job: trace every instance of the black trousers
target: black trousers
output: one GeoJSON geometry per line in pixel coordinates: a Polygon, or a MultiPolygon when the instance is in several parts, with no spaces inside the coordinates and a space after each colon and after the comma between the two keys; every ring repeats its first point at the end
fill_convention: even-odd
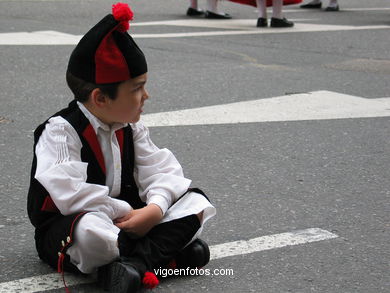
{"type": "MultiPolygon", "coordinates": [[[[168,264],[175,256],[193,237],[200,227],[200,223],[197,215],[192,215],[177,219],[157,225],[150,230],[144,237],[139,238],[135,238],[123,231],[118,234],[118,245],[121,257],[125,258],[135,266],[142,274],[146,271],[150,271],[155,268],[168,264]]],[[[41,259],[57,270],[59,263],[59,258],[62,257],[61,264],[63,270],[75,273],[82,273],[70,261],[70,257],[66,254],[66,250],[78,239],[74,239],[73,231],[78,221],[85,213],[66,216],[60,216],[50,222],[50,224],[36,232],[36,244],[38,253],[41,259]]]]}
{"type": "Polygon", "coordinates": [[[151,271],[156,268],[162,267],[168,264],[184,247],[193,237],[200,227],[200,223],[198,217],[195,215],[190,215],[185,217],[160,224],[151,229],[147,235],[141,238],[135,239],[130,235],[123,231],[120,232],[118,238],[118,243],[120,254],[120,256],[126,258],[126,262],[129,262],[135,265],[142,275],[146,271],[151,271]]]}

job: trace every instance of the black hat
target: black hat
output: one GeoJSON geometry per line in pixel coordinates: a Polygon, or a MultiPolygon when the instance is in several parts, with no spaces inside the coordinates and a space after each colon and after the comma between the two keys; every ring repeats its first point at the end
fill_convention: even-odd
{"type": "Polygon", "coordinates": [[[68,66],[68,70],[72,75],[85,81],[97,84],[106,84],[122,82],[129,79],[134,78],[147,72],[147,64],[144,54],[127,32],[129,28],[129,21],[133,19],[133,13],[128,4],[122,3],[118,3],[112,6],[112,13],[106,16],[83,36],[71,55],[68,66]]]}

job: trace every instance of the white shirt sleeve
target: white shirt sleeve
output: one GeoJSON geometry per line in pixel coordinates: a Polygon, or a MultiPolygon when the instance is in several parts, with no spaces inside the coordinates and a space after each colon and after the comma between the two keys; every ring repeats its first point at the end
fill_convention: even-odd
{"type": "Polygon", "coordinates": [[[137,124],[132,124],[135,156],[135,179],[138,184],[140,196],[147,204],[153,203],[158,205],[164,214],[176,199],[186,192],[192,181],[184,177],[183,171],[181,166],[173,154],[167,149],[160,149],[154,145],[150,138],[148,129],[142,123],[138,122],[137,124]]]}
{"type": "Polygon", "coordinates": [[[67,215],[84,211],[104,212],[111,219],[115,219],[123,216],[132,210],[130,206],[126,201],[113,198],[109,196],[109,189],[107,186],[87,183],[87,163],[81,161],[81,152],[82,144],[78,135],[74,129],[66,120],[61,117],[53,117],[48,122],[38,142],[35,150],[37,158],[37,166],[35,177],[46,189],[57,207],[63,215],[67,215]]]}

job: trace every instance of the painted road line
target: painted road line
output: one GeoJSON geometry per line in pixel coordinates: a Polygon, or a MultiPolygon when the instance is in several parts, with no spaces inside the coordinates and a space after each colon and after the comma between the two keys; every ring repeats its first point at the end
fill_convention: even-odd
{"type": "MultiPolygon", "coordinates": [[[[253,239],[237,241],[210,246],[211,260],[240,255],[244,255],[257,252],[285,247],[333,239],[339,236],[328,231],[317,228],[310,228],[308,229],[278,234],[263,236],[253,239]]],[[[16,292],[31,293],[63,288],[62,278],[58,273],[50,274],[21,279],[8,282],[0,283],[0,292],[12,293],[16,292]]],[[[97,281],[92,277],[80,277],[68,274],[65,274],[66,283],[69,286],[91,283],[97,281]]]]}
{"type": "MultiPolygon", "coordinates": [[[[251,25],[245,25],[248,23],[248,19],[243,20],[235,20],[235,28],[241,28],[239,29],[231,30],[227,27],[223,30],[195,32],[173,33],[145,34],[132,34],[132,37],[137,39],[156,38],[170,38],[193,37],[221,36],[236,35],[269,34],[291,33],[310,32],[350,31],[357,30],[367,30],[390,29],[389,25],[356,26],[340,25],[329,25],[302,23],[296,23],[293,28],[270,28],[260,29],[254,28],[254,21],[250,19],[251,25]],[[243,23],[240,25],[240,21],[243,23]]],[[[80,35],[75,35],[54,31],[35,31],[31,32],[18,32],[0,33],[0,45],[74,45],[78,43],[82,36],[80,35]]],[[[181,23],[187,23],[187,26],[192,23],[196,22],[193,20],[182,20],[181,23]]],[[[167,25],[173,25],[171,21],[166,21],[167,25]]],[[[221,25],[217,23],[215,25],[221,29],[221,25]]]]}
{"type": "MultiPolygon", "coordinates": [[[[257,19],[233,19],[227,20],[205,19],[182,19],[178,20],[159,21],[149,22],[144,22],[132,23],[131,26],[141,26],[139,27],[148,26],[160,26],[164,25],[169,26],[191,27],[206,28],[213,28],[222,29],[229,30],[227,29],[246,30],[252,30],[259,31],[259,28],[256,27],[256,23],[257,19]]],[[[312,21],[317,19],[308,19],[288,19],[295,22],[307,22],[312,21]]]]}
{"type": "MultiPolygon", "coordinates": [[[[63,282],[61,275],[57,273],[52,273],[54,274],[49,274],[26,278],[3,283],[0,283],[0,292],[5,293],[14,293],[18,292],[27,293],[42,292],[50,290],[65,288],[63,282]]],[[[66,273],[65,276],[66,283],[68,287],[71,286],[92,283],[96,281],[93,277],[82,277],[73,275],[66,273]]]]}
{"type": "Polygon", "coordinates": [[[194,37],[221,36],[236,35],[269,34],[297,33],[308,32],[319,32],[342,31],[365,30],[386,29],[390,29],[389,25],[358,26],[336,25],[309,24],[303,23],[295,23],[294,28],[268,28],[263,30],[259,29],[254,29],[248,26],[247,30],[221,31],[194,32],[178,33],[149,34],[137,34],[131,35],[135,38],[171,38],[194,37]]]}
{"type": "Polygon", "coordinates": [[[68,34],[56,31],[34,31],[32,32],[24,32],[4,33],[0,33],[0,45],[73,45],[77,44],[80,40],[82,36],[80,35],[76,35],[68,34]]]}
{"type": "MultiPolygon", "coordinates": [[[[383,11],[390,10],[390,7],[380,7],[368,8],[370,7],[362,8],[347,8],[341,7],[340,10],[344,12],[348,11],[351,12],[370,11],[383,11]]],[[[310,13],[314,12],[310,9],[303,9],[299,8],[301,9],[283,9],[283,13],[290,13],[288,12],[297,13],[295,12],[304,13],[310,13]]],[[[254,11],[257,12],[257,10],[254,11]]]]}
{"type": "Polygon", "coordinates": [[[312,228],[308,229],[278,234],[259,237],[245,241],[243,240],[215,245],[210,247],[211,259],[217,259],[234,256],[246,254],[290,246],[326,240],[337,238],[338,236],[328,231],[317,228],[312,228]]]}
{"type": "Polygon", "coordinates": [[[230,124],[284,121],[319,120],[338,119],[360,118],[381,117],[390,117],[390,98],[369,99],[327,91],[317,91],[306,93],[282,96],[278,97],[204,107],[167,112],[148,114],[141,117],[144,124],[150,127],[192,125],[230,124]]]}

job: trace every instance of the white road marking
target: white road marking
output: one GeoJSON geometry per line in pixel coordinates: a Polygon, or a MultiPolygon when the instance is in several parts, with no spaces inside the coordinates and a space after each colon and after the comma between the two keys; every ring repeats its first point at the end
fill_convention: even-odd
{"type": "Polygon", "coordinates": [[[211,259],[216,259],[252,253],[267,250],[308,243],[337,238],[338,236],[328,231],[317,228],[309,228],[311,229],[301,230],[272,235],[264,236],[247,240],[248,241],[243,240],[215,245],[210,247],[211,259]]]}
{"type": "MultiPolygon", "coordinates": [[[[344,12],[347,11],[353,12],[356,11],[375,11],[390,10],[390,7],[381,7],[371,8],[367,7],[363,8],[345,8],[341,6],[340,9],[340,10],[344,12]]],[[[314,10],[314,11],[310,9],[304,9],[298,8],[300,9],[283,9],[283,13],[288,13],[290,12],[297,13],[295,12],[304,13],[304,12],[308,13],[316,11],[322,11],[320,10],[314,10]]]]}
{"type": "Polygon", "coordinates": [[[148,114],[141,117],[144,124],[150,127],[192,125],[229,124],[280,121],[319,120],[332,119],[362,118],[375,117],[390,117],[390,98],[369,99],[328,91],[317,91],[306,93],[298,94],[226,104],[167,112],[148,114]]]}
{"type": "MultiPolygon", "coordinates": [[[[247,240],[237,241],[210,246],[211,260],[219,259],[232,256],[243,255],[256,252],[297,245],[333,239],[338,237],[337,235],[325,230],[317,228],[311,228],[307,229],[278,234],[269,235],[247,240]]],[[[61,276],[56,273],[43,275],[16,280],[8,282],[0,283],[0,292],[14,293],[16,292],[31,293],[63,288],[63,284],[61,276]]],[[[66,283],[69,286],[91,283],[97,280],[93,277],[80,277],[69,274],[65,274],[66,283]]]]}
{"type": "MultiPolygon", "coordinates": [[[[206,19],[202,19],[196,18],[198,19],[188,19],[172,20],[162,21],[144,22],[132,23],[131,26],[141,26],[139,27],[148,26],[160,26],[164,25],[169,26],[194,27],[207,28],[232,29],[247,30],[249,29],[259,31],[259,29],[255,26],[257,19],[232,19],[224,20],[206,19]]],[[[297,21],[299,22],[303,21],[304,22],[312,21],[315,19],[289,19],[295,22],[297,21]]]]}
{"type": "MultiPolygon", "coordinates": [[[[263,34],[298,33],[303,32],[341,31],[364,30],[390,29],[389,25],[354,26],[342,25],[326,25],[320,24],[298,23],[292,28],[269,28],[259,29],[255,27],[255,20],[239,19],[227,21],[223,20],[191,20],[164,21],[144,23],[134,23],[133,26],[160,25],[175,26],[208,27],[225,30],[193,32],[173,33],[143,34],[132,34],[133,37],[138,39],[143,38],[172,38],[191,37],[214,36],[240,35],[263,34]]],[[[74,45],[78,43],[82,36],[69,34],[56,31],[34,31],[32,32],[14,32],[0,33],[0,45],[74,45]]]]}
{"type": "MultiPolygon", "coordinates": [[[[21,279],[3,283],[0,283],[0,292],[5,293],[14,293],[18,292],[29,293],[40,292],[57,289],[64,288],[63,280],[60,274],[56,273],[41,275],[33,277],[21,279]]],[[[93,277],[82,277],[73,275],[66,273],[65,276],[66,283],[68,287],[71,286],[92,283],[96,281],[93,277]]]]}
{"type": "Polygon", "coordinates": [[[76,45],[80,40],[82,36],[80,35],[76,35],[68,34],[56,31],[35,31],[31,32],[24,32],[4,33],[0,33],[0,45],[76,45]]]}

